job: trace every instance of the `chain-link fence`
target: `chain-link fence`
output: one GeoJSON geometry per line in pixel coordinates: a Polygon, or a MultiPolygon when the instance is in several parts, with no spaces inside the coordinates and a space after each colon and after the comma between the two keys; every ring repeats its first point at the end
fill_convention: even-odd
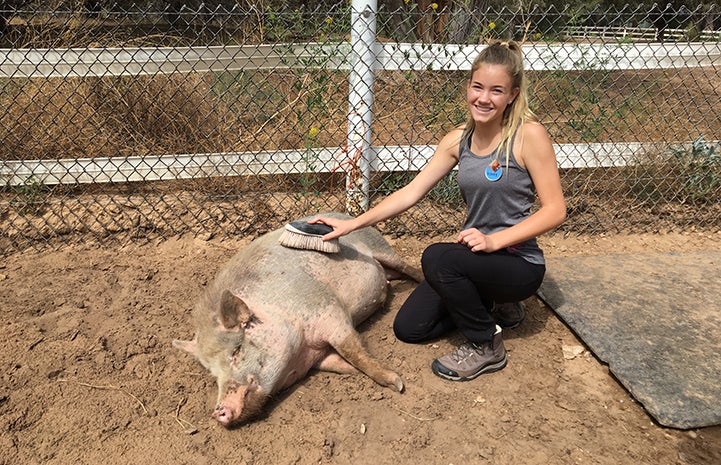
{"type": "MultiPolygon", "coordinates": [[[[721,228],[721,117],[721,9],[713,4],[696,7],[644,5],[601,8],[540,6],[494,7],[492,2],[367,1],[353,0],[311,9],[258,6],[226,2],[107,5],[102,2],[60,2],[61,7],[46,11],[4,7],[0,12],[0,248],[5,251],[88,237],[128,240],[190,234],[206,236],[259,234],[305,214],[332,209],[356,213],[406,183],[432,155],[435,144],[448,129],[466,120],[465,85],[471,61],[490,38],[512,38],[523,43],[525,61],[531,77],[531,103],[555,142],[570,214],[562,230],[587,233],[721,228]]],[[[387,234],[451,233],[462,223],[464,208],[452,173],[415,208],[378,226],[387,234]]]]}

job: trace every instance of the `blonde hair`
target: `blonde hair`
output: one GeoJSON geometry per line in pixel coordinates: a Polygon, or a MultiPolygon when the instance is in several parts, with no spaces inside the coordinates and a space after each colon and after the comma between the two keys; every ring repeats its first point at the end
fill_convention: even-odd
{"type": "MultiPolygon", "coordinates": [[[[501,136],[501,140],[497,152],[504,153],[507,167],[512,147],[512,139],[518,128],[528,121],[539,121],[529,106],[527,84],[527,80],[525,76],[521,46],[514,41],[501,42],[496,41],[491,43],[483,50],[479,54],[474,61],[470,72],[471,80],[473,75],[483,64],[500,65],[505,67],[511,79],[511,89],[519,88],[519,92],[515,99],[506,107],[503,115],[501,136]]],[[[475,121],[469,116],[463,131],[464,140],[475,130],[475,121]]]]}

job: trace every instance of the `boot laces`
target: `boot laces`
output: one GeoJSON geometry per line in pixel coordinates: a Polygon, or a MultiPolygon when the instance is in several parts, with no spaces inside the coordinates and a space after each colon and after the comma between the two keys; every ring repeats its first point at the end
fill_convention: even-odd
{"type": "Polygon", "coordinates": [[[483,351],[483,347],[475,344],[471,342],[465,342],[458,347],[455,351],[450,354],[451,358],[456,362],[462,361],[474,355],[481,354],[483,351]]]}

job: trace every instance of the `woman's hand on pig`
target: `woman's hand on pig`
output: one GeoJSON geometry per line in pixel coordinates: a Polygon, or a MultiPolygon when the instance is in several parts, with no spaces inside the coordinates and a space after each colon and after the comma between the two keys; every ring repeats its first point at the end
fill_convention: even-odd
{"type": "Polygon", "coordinates": [[[325,241],[331,240],[347,234],[355,230],[356,228],[354,224],[355,219],[351,219],[345,220],[321,216],[307,222],[311,224],[316,224],[320,223],[325,224],[333,228],[333,231],[326,234],[321,238],[325,241]]]}

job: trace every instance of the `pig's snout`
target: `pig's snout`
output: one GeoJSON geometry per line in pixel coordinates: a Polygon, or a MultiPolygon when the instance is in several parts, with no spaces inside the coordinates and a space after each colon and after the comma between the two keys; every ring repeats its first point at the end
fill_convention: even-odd
{"type": "Polygon", "coordinates": [[[222,404],[217,406],[212,416],[221,424],[226,427],[227,427],[234,423],[239,416],[240,416],[240,412],[226,405],[222,404]]]}
{"type": "Polygon", "coordinates": [[[226,427],[245,420],[258,413],[264,401],[262,390],[253,376],[249,375],[247,380],[247,384],[241,384],[236,381],[232,381],[227,385],[225,395],[214,411],[213,416],[219,423],[226,427]]]}
{"type": "Polygon", "coordinates": [[[213,416],[218,422],[227,427],[239,419],[243,409],[244,398],[248,387],[242,385],[236,381],[230,381],[225,388],[225,394],[222,400],[216,407],[213,416]]]}

